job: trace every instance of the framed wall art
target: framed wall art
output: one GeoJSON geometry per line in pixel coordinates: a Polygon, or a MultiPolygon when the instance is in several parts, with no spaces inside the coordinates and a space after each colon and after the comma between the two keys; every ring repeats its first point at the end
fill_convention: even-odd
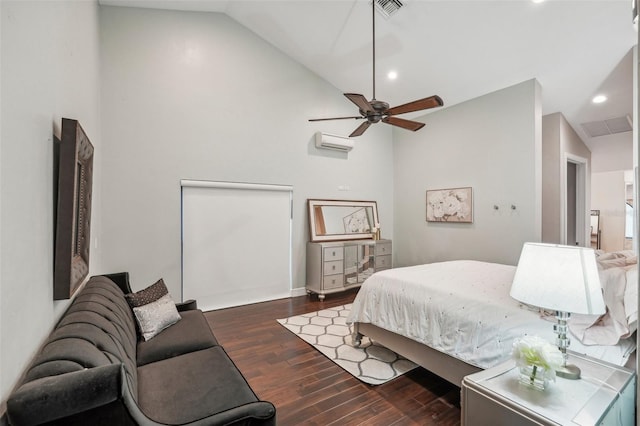
{"type": "Polygon", "coordinates": [[[427,222],[473,223],[473,196],[471,187],[463,187],[459,188],[431,190],[426,190],[426,218],[427,222]]]}
{"type": "Polygon", "coordinates": [[[62,118],[62,129],[58,153],[58,163],[55,242],[54,247],[54,300],[68,299],[73,295],[89,272],[90,233],[93,161],[94,147],[77,120],[62,118]]]}

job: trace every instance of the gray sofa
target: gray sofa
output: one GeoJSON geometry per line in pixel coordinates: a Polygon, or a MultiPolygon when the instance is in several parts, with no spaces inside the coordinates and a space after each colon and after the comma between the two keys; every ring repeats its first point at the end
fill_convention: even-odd
{"type": "Polygon", "coordinates": [[[131,292],[127,273],[92,277],[73,301],[29,367],[21,383],[7,400],[7,418],[11,425],[57,424],[74,425],[252,425],[257,424],[276,425],[276,409],[271,403],[259,400],[239,371],[216,340],[202,312],[196,308],[194,301],[177,305],[182,319],[148,341],[138,339],[135,318],[123,294],[131,292]]]}

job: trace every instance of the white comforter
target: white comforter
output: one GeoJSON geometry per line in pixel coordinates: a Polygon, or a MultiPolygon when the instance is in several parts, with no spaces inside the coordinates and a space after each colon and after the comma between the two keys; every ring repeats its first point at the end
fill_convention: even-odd
{"type": "MultiPolygon", "coordinates": [[[[538,312],[527,309],[509,296],[509,291],[515,270],[514,266],[466,260],[421,265],[378,272],[366,280],[355,299],[347,323],[361,322],[369,323],[412,339],[480,368],[489,368],[510,357],[513,341],[517,338],[529,334],[539,335],[551,342],[556,341],[552,323],[541,318],[538,312]]],[[[594,346],[586,347],[577,341],[572,341],[570,349],[580,353],[586,353],[619,365],[623,365],[635,346],[635,341],[623,340],[616,346],[594,346]]]]}
{"type": "Polygon", "coordinates": [[[570,324],[571,331],[581,342],[591,345],[595,344],[610,345],[615,345],[622,339],[631,336],[637,328],[637,288],[637,266],[617,267],[607,269],[601,269],[599,273],[601,285],[603,289],[603,295],[608,311],[603,315],[573,315],[570,324]]]}

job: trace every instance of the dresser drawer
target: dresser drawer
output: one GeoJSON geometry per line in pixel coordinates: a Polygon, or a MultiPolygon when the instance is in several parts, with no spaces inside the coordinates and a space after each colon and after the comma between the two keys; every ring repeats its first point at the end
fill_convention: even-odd
{"type": "Polygon", "coordinates": [[[343,247],[326,247],[323,249],[324,261],[329,261],[342,260],[343,258],[343,247]]]}
{"type": "Polygon", "coordinates": [[[308,242],[306,254],[306,289],[309,294],[317,294],[319,300],[324,300],[326,295],[340,292],[360,286],[368,277],[376,271],[392,268],[392,240],[378,240],[364,239],[359,240],[316,242],[308,242]]]}
{"type": "Polygon", "coordinates": [[[323,286],[325,290],[328,290],[337,288],[341,288],[343,287],[344,279],[344,275],[342,274],[337,274],[335,275],[330,275],[324,276],[324,284],[323,286]]]}
{"type": "Polygon", "coordinates": [[[376,256],[375,261],[375,267],[376,271],[382,270],[384,269],[388,269],[392,267],[392,256],[390,255],[384,255],[382,256],[376,256]]]}
{"type": "Polygon", "coordinates": [[[323,275],[325,275],[342,274],[344,269],[342,260],[336,260],[338,261],[334,261],[324,262],[323,267],[323,275]]]}
{"type": "Polygon", "coordinates": [[[387,255],[391,255],[392,253],[392,244],[390,243],[380,243],[375,245],[375,254],[376,256],[387,255]]]}

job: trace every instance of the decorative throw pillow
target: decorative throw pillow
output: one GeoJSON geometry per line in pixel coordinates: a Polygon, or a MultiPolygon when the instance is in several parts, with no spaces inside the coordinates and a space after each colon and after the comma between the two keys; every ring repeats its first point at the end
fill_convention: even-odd
{"type": "Polygon", "coordinates": [[[150,339],[168,327],[174,324],[181,319],[174,302],[171,298],[165,284],[161,278],[154,284],[138,292],[128,294],[125,296],[134,313],[142,336],[145,341],[150,339]]]}

